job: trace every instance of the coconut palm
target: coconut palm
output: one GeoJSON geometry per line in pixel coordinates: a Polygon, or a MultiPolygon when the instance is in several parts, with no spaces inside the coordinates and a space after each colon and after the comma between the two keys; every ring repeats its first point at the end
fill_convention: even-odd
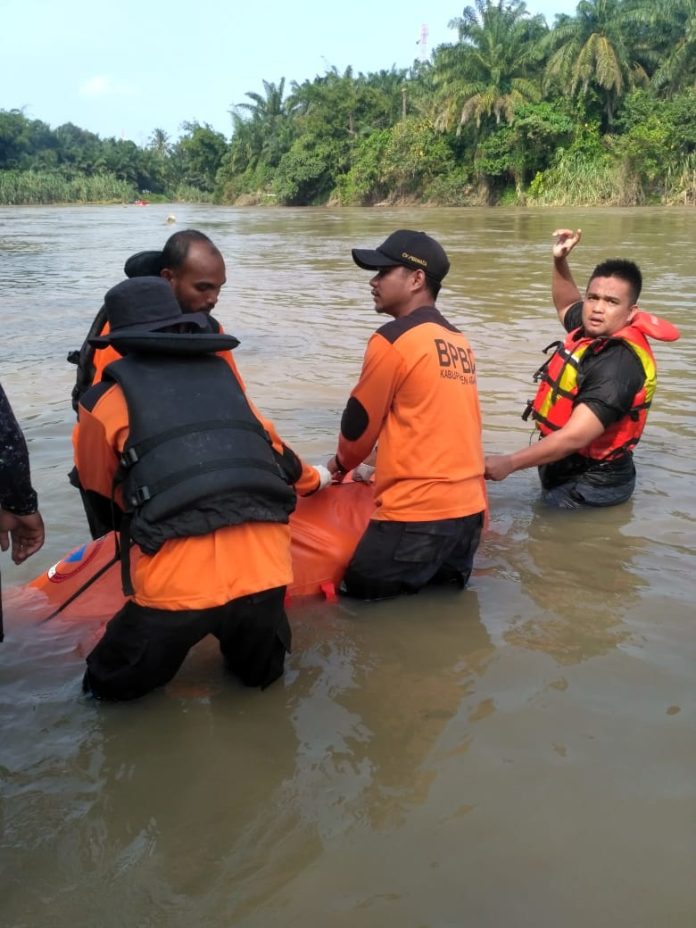
{"type": "Polygon", "coordinates": [[[263,80],[264,95],[249,91],[245,94],[252,102],[243,102],[236,105],[230,110],[233,120],[234,138],[238,138],[243,147],[248,150],[248,162],[253,166],[260,161],[271,166],[276,166],[285,150],[289,147],[291,131],[287,101],[284,99],[285,77],[277,84],[263,80]]]}
{"type": "Polygon", "coordinates": [[[580,0],[574,17],[561,17],[544,43],[551,52],[546,69],[545,82],[547,87],[555,83],[573,97],[587,97],[592,93],[597,93],[602,101],[607,126],[611,127],[618,101],[632,88],[648,84],[648,75],[637,39],[636,27],[646,22],[649,16],[647,5],[623,2],[619,0],[580,0]]]}
{"type": "Polygon", "coordinates": [[[671,93],[693,87],[696,83],[696,0],[651,0],[651,22],[657,32],[663,39],[664,54],[652,78],[652,84],[659,90],[671,93]]]}
{"type": "Polygon", "coordinates": [[[483,120],[511,122],[516,107],[524,103],[539,101],[540,93],[537,71],[540,58],[539,41],[547,29],[542,16],[529,17],[525,3],[520,0],[475,0],[475,6],[465,6],[462,17],[452,21],[449,26],[458,30],[459,40],[458,44],[442,46],[435,51],[433,79],[437,98],[436,126],[447,129],[456,122],[460,131],[463,124],[473,121],[479,129],[483,120]]]}
{"type": "Polygon", "coordinates": [[[160,128],[155,128],[152,133],[148,142],[148,148],[158,156],[165,159],[171,152],[171,145],[170,138],[166,131],[160,128]]]}

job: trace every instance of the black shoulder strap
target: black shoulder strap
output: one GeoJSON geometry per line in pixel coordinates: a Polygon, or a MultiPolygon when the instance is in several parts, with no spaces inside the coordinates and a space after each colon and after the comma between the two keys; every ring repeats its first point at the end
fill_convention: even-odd
{"type": "Polygon", "coordinates": [[[92,384],[96,371],[94,360],[95,348],[89,344],[89,339],[99,335],[107,321],[106,308],[103,304],[91,324],[89,331],[79,351],[73,351],[68,354],[67,360],[77,365],[77,370],[75,384],[72,390],[71,397],[73,409],[76,413],[81,397],[92,384]]]}

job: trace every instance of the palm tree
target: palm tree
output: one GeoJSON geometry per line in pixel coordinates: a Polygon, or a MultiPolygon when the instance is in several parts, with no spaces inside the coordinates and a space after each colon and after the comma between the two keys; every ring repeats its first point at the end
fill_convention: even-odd
{"type": "Polygon", "coordinates": [[[574,17],[561,17],[544,43],[551,52],[546,69],[545,86],[556,83],[573,97],[587,97],[593,92],[598,93],[603,104],[607,127],[611,127],[618,101],[631,89],[648,83],[648,75],[636,41],[635,26],[647,22],[647,8],[640,4],[630,4],[617,0],[580,0],[574,17]]]}
{"type": "Polygon", "coordinates": [[[464,124],[473,121],[479,129],[483,120],[511,123],[516,106],[540,100],[540,87],[535,75],[540,57],[539,40],[547,29],[542,16],[529,17],[525,3],[520,0],[475,0],[475,6],[464,7],[462,17],[452,21],[449,26],[459,31],[459,44],[442,46],[435,51],[433,80],[436,88],[437,105],[436,126],[446,130],[457,120],[459,132],[464,124]]]}
{"type": "Polygon", "coordinates": [[[692,87],[696,84],[696,0],[652,0],[650,7],[652,11],[651,23],[662,38],[664,53],[652,78],[652,84],[658,89],[672,93],[692,87]]]}
{"type": "Polygon", "coordinates": [[[171,152],[171,146],[170,139],[166,131],[160,128],[155,128],[152,133],[148,142],[148,148],[161,158],[167,157],[171,152]]]}
{"type": "Polygon", "coordinates": [[[254,92],[248,92],[244,95],[254,102],[243,102],[236,105],[231,109],[235,137],[243,138],[245,145],[249,150],[249,160],[252,166],[260,161],[276,167],[285,150],[289,147],[291,134],[288,104],[284,97],[285,77],[277,84],[263,80],[263,84],[265,96],[254,92]]]}

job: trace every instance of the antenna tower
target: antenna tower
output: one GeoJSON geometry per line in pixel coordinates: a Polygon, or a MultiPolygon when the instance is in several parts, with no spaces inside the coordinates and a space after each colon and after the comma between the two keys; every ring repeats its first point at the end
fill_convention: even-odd
{"type": "Polygon", "coordinates": [[[428,55],[428,50],[427,50],[429,30],[427,24],[421,24],[420,37],[418,44],[420,47],[420,60],[423,62],[427,61],[428,55]]]}

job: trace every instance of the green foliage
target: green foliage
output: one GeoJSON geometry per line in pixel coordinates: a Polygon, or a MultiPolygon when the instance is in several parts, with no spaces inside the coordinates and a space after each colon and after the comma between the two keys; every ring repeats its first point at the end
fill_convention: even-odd
{"type": "Polygon", "coordinates": [[[389,191],[383,180],[382,166],[391,135],[390,130],[381,130],[370,134],[359,140],[354,150],[354,162],[349,171],[337,177],[335,192],[340,205],[348,205],[369,206],[381,201],[388,195],[389,191]]]}
{"type": "Polygon", "coordinates": [[[423,199],[435,179],[447,173],[451,166],[451,151],[444,136],[436,131],[428,121],[415,117],[402,120],[391,129],[371,134],[355,145],[353,166],[337,180],[336,193],[341,205],[373,205],[378,202],[423,199]]]}
{"type": "Polygon", "coordinates": [[[556,105],[550,103],[524,104],[516,110],[510,125],[500,126],[477,147],[474,165],[476,173],[488,191],[488,198],[500,202],[502,197],[513,198],[516,203],[524,202],[523,188],[532,176],[549,166],[560,144],[571,140],[574,126],[572,120],[556,105]]]}
{"type": "Polygon", "coordinates": [[[42,162],[47,163],[52,159],[48,156],[56,146],[56,141],[49,127],[44,123],[37,120],[29,120],[19,108],[8,111],[0,111],[0,165],[4,170],[13,169],[25,170],[31,167],[34,156],[40,153],[42,162]]]}
{"type": "Polygon", "coordinates": [[[460,127],[472,120],[479,129],[511,121],[515,108],[526,102],[539,100],[541,95],[538,81],[541,39],[546,30],[543,17],[528,18],[525,4],[519,0],[475,0],[475,7],[465,6],[462,17],[449,24],[458,29],[460,41],[455,45],[445,45],[436,50],[434,61],[434,82],[437,92],[438,109],[437,124],[446,130],[456,124],[460,127]]]}
{"type": "Polygon", "coordinates": [[[154,129],[146,145],[98,136],[68,122],[55,129],[17,109],[0,111],[0,199],[4,202],[48,202],[132,199],[139,190],[147,196],[246,203],[375,205],[402,201],[465,205],[478,202],[598,203],[693,202],[696,149],[696,0],[579,0],[574,15],[558,15],[551,30],[540,16],[531,16],[522,0],[473,0],[451,24],[457,31],[458,41],[437,47],[430,61],[369,74],[333,68],[304,83],[268,82],[231,108],[232,139],[197,121],[182,124],[182,136],[173,142],[162,129],[154,129]]]}
{"type": "Polygon", "coordinates": [[[283,205],[314,205],[326,202],[334,186],[332,169],[337,159],[337,147],[329,141],[316,141],[312,138],[303,136],[296,141],[287,154],[283,156],[274,177],[273,190],[279,203],[283,205]]]}
{"type": "Polygon", "coordinates": [[[651,29],[646,42],[655,44],[657,65],[652,81],[654,88],[662,95],[668,97],[675,93],[692,88],[696,85],[696,0],[654,0],[649,4],[651,29]]]}
{"type": "Polygon", "coordinates": [[[216,184],[216,178],[227,149],[227,142],[222,134],[213,130],[208,124],[200,124],[196,122],[188,122],[183,125],[185,133],[174,148],[175,167],[174,176],[177,183],[210,194],[214,192],[216,184]]]}
{"type": "Polygon", "coordinates": [[[103,203],[125,203],[134,200],[138,192],[133,186],[109,174],[98,174],[83,177],[69,178],[57,173],[29,171],[3,170],[0,173],[0,203],[11,205],[32,205],[37,204],[102,202],[103,203]]]}
{"type": "Polygon", "coordinates": [[[664,203],[696,206],[696,152],[692,152],[677,166],[666,171],[664,203]]]}
{"type": "Polygon", "coordinates": [[[467,168],[459,167],[434,177],[424,186],[423,196],[425,201],[433,205],[457,207],[472,205],[477,200],[472,183],[471,173],[467,168]]]}
{"type": "Polygon", "coordinates": [[[214,197],[212,193],[185,183],[178,184],[170,195],[169,199],[173,202],[202,203],[207,203],[214,202],[214,197]]]}
{"type": "Polygon", "coordinates": [[[638,179],[622,162],[613,157],[609,144],[603,141],[596,125],[582,126],[569,148],[559,148],[550,169],[536,174],[529,187],[529,198],[538,204],[558,206],[579,205],[595,206],[604,205],[626,206],[644,203],[644,192],[638,179]]]}
{"type": "Polygon", "coordinates": [[[579,0],[576,17],[564,17],[544,41],[544,50],[550,54],[545,73],[546,88],[556,85],[572,97],[585,97],[594,92],[601,98],[605,127],[611,128],[618,101],[634,87],[648,84],[650,55],[646,53],[640,28],[648,20],[647,5],[626,0],[579,0]]]}

